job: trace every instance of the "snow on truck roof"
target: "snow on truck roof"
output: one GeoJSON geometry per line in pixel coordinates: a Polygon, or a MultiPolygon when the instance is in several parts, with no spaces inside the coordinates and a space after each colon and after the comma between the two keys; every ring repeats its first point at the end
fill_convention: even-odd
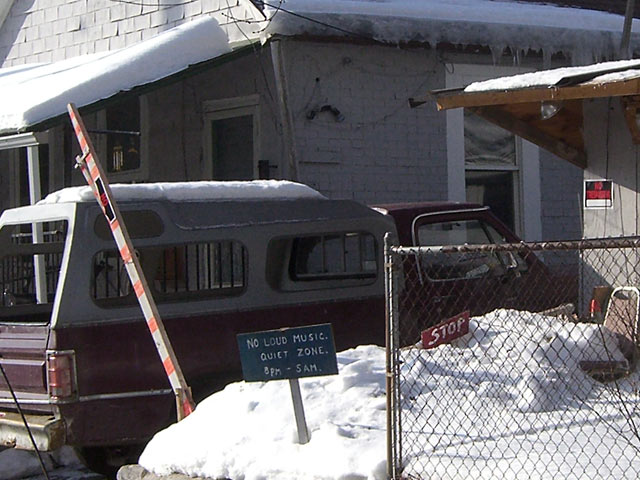
{"type": "MultiPolygon", "coordinates": [[[[177,202],[202,201],[249,200],[300,199],[327,199],[322,194],[308,186],[296,182],[276,180],[258,180],[254,181],[205,181],[183,182],[167,182],[140,184],[111,184],[111,189],[117,201],[154,201],[161,200],[177,202]]],[[[95,202],[95,198],[89,186],[66,188],[50,194],[37,204],[75,203],[95,202]]]]}

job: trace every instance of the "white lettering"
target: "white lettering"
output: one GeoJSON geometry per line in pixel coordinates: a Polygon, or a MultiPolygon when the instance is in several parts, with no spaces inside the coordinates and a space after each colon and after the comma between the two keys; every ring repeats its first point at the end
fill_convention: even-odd
{"type": "Polygon", "coordinates": [[[281,359],[286,359],[288,354],[288,351],[277,351],[273,352],[264,352],[260,353],[260,358],[263,362],[272,360],[281,359]]]}
{"type": "Polygon", "coordinates": [[[300,374],[301,373],[307,374],[310,373],[316,373],[320,372],[316,364],[297,364],[296,367],[296,373],[300,374]]]}
{"type": "Polygon", "coordinates": [[[327,339],[327,336],[322,332],[310,332],[308,333],[304,333],[294,334],[292,338],[293,343],[303,343],[310,342],[323,341],[327,339]]]}
{"type": "Polygon", "coordinates": [[[283,336],[279,337],[275,337],[263,338],[263,343],[265,347],[280,346],[282,346],[287,344],[287,338],[283,336]]]}
{"type": "Polygon", "coordinates": [[[310,347],[297,347],[297,357],[307,357],[311,356],[324,355],[328,353],[324,346],[314,346],[310,347]]]}
{"type": "Polygon", "coordinates": [[[278,376],[280,376],[282,373],[281,369],[277,368],[269,367],[264,366],[264,372],[265,376],[273,377],[278,376]]]}

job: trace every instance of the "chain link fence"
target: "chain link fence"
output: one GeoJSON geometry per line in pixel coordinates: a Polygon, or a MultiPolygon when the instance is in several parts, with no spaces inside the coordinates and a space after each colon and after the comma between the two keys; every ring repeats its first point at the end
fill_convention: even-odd
{"type": "Polygon", "coordinates": [[[386,246],[386,260],[388,307],[389,431],[389,474],[394,479],[640,479],[640,377],[637,366],[639,294],[638,238],[573,242],[409,248],[386,246]]]}

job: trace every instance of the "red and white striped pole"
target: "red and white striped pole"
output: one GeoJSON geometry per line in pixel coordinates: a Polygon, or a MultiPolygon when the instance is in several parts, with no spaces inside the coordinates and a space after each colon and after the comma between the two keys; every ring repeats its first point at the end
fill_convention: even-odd
{"type": "Polygon", "coordinates": [[[117,205],[114,199],[108,182],[82,120],[74,104],[68,104],[68,112],[83,154],[76,158],[77,165],[81,170],[87,182],[90,186],[110,226],[115,241],[123,261],[166,373],[176,398],[178,421],[192,413],[194,406],[190,390],[183,375],[152,296],[138,258],[135,254],[131,240],[117,205]]]}

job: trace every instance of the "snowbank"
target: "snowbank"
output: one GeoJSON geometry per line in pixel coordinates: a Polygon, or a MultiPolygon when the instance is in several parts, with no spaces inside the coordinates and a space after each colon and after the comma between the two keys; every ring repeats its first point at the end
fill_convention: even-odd
{"type": "MultiPolygon", "coordinates": [[[[501,310],[471,320],[470,333],[450,344],[432,350],[406,349],[402,351],[404,387],[412,390],[403,392],[403,414],[406,421],[418,415],[426,433],[406,431],[405,458],[412,459],[405,473],[430,471],[454,479],[478,478],[487,473],[528,471],[535,478],[542,477],[548,468],[558,468],[559,475],[567,469],[597,468],[600,473],[609,471],[605,455],[594,460],[590,454],[606,440],[609,451],[618,453],[633,440],[619,406],[612,402],[606,387],[582,372],[577,364],[582,360],[624,359],[611,332],[594,325],[566,323],[550,317],[524,312],[501,310]],[[476,421],[494,417],[496,422],[476,421]]],[[[190,417],[157,434],[142,454],[139,464],[157,474],[181,473],[193,476],[250,480],[282,479],[384,479],[386,470],[385,354],[381,347],[363,346],[337,354],[340,375],[300,380],[311,440],[307,445],[298,445],[287,382],[237,383],[203,401],[190,417]]],[[[638,406],[638,398],[632,387],[638,376],[618,383],[630,409],[638,406]]],[[[633,478],[638,472],[631,468],[632,456],[618,460],[619,478],[633,478]]]]}
{"type": "MultiPolygon", "coordinates": [[[[138,200],[197,201],[228,200],[238,199],[247,200],[292,199],[310,198],[321,199],[327,198],[313,189],[303,184],[289,181],[269,180],[258,180],[254,181],[204,181],[182,182],[163,182],[143,184],[111,184],[111,190],[117,201],[138,200]]],[[[93,202],[95,198],[89,186],[69,187],[49,194],[37,204],[85,202],[93,202]]]]}

